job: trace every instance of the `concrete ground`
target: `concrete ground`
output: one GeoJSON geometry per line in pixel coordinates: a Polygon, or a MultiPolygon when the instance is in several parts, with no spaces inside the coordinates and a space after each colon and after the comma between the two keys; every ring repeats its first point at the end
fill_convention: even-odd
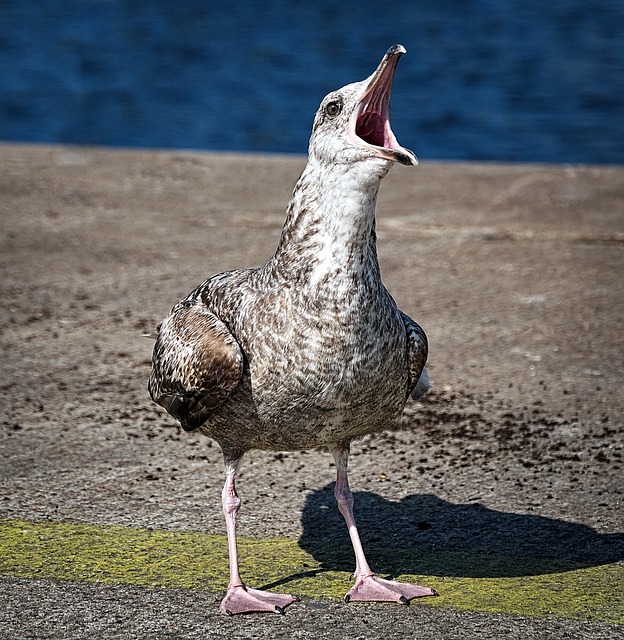
{"type": "MultiPolygon", "coordinates": [[[[421,402],[408,404],[401,431],[381,434],[354,445],[351,479],[364,543],[384,550],[416,548],[421,556],[460,553],[598,567],[624,562],[623,452],[624,442],[624,169],[599,167],[422,163],[416,170],[397,166],[382,184],[378,209],[378,245],[384,281],[402,309],[424,326],[430,341],[430,372],[435,389],[421,402]]],[[[235,267],[260,265],[270,257],[278,239],[288,197],[306,159],[298,157],[127,151],[65,147],[2,145],[0,149],[1,397],[0,464],[0,519],[223,533],[220,495],[223,473],[217,446],[198,436],[180,432],[170,418],[150,402],[146,389],[152,341],[144,337],[176,302],[209,274],[235,267]]],[[[0,564],[0,636],[4,638],[386,637],[473,638],[624,637],[624,627],[592,615],[592,598],[583,611],[543,617],[440,606],[345,605],[332,598],[307,596],[284,616],[220,617],[216,611],[220,593],[19,577],[0,564]]],[[[243,464],[239,490],[243,503],[238,528],[242,536],[291,538],[326,569],[346,569],[321,550],[348,541],[331,495],[333,469],[327,452],[250,453],[243,464]]],[[[493,577],[478,563],[458,576],[477,580],[493,577]]],[[[423,573],[416,559],[396,571],[423,573]]],[[[430,575],[458,577],[449,564],[430,575]]]]}

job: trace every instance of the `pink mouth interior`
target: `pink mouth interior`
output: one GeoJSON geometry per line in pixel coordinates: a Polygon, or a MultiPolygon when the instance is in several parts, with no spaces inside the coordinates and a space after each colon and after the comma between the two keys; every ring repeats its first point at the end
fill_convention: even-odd
{"type": "Polygon", "coordinates": [[[357,117],[355,131],[356,135],[364,141],[369,144],[382,147],[386,146],[385,124],[384,120],[380,114],[373,112],[365,112],[357,117]]]}

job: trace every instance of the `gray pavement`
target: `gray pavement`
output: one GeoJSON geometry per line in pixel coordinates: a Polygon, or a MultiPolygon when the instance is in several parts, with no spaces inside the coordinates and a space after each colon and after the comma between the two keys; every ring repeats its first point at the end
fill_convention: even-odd
{"type": "MultiPolygon", "coordinates": [[[[382,185],[378,210],[379,251],[384,280],[401,307],[424,326],[430,339],[433,394],[407,408],[403,431],[368,438],[354,448],[352,480],[365,542],[446,551],[464,550],[599,564],[624,560],[622,486],[624,435],[624,170],[616,168],[424,163],[414,170],[397,166],[382,185]]],[[[179,431],[146,395],[151,342],[140,335],[152,329],[175,302],[208,275],[228,268],[259,265],[271,255],[281,228],[285,206],[305,159],[295,157],[153,152],[7,145],[0,146],[1,283],[0,346],[3,359],[0,517],[223,532],[219,501],[222,479],[221,459],[214,443],[179,431]]],[[[615,637],[623,628],[598,623],[466,613],[415,606],[404,608],[305,601],[282,618],[246,617],[232,621],[217,616],[216,594],[7,579],[0,579],[1,637],[376,637],[615,637]]],[[[326,452],[279,454],[254,452],[243,462],[240,533],[249,536],[289,536],[311,550],[316,542],[343,542],[346,534],[333,514],[327,527],[333,470],[326,452]]]]}
{"type": "Polygon", "coordinates": [[[510,640],[568,638],[588,640],[616,640],[624,638],[624,628],[601,623],[462,612],[414,605],[407,607],[362,604],[349,607],[339,603],[304,601],[289,609],[285,616],[262,615],[227,618],[218,613],[219,598],[210,593],[84,584],[5,580],[0,583],[0,626],[3,640],[86,638],[101,638],[125,640],[153,639],[164,640],[223,638],[244,640],[277,638],[287,640],[294,638],[361,640],[372,638],[447,640],[481,639],[485,638],[510,640]]]}

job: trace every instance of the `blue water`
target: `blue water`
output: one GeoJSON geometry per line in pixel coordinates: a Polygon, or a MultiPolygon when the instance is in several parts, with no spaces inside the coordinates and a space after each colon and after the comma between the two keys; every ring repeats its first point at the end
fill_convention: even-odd
{"type": "Polygon", "coordinates": [[[624,0],[420,0],[387,2],[363,0],[272,1],[213,3],[208,0],[0,0],[0,140],[272,152],[305,153],[314,111],[324,94],[370,74],[389,45],[401,42],[409,51],[399,64],[392,104],[393,128],[400,142],[425,159],[624,163],[624,0]]]}

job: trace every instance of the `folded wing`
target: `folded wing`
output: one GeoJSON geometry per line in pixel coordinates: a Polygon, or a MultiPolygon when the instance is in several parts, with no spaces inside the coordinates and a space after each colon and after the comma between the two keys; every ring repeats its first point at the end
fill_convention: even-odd
{"type": "Polygon", "coordinates": [[[152,370],[148,387],[152,399],[163,406],[169,413],[180,421],[182,427],[188,431],[198,428],[206,421],[210,414],[227,400],[241,380],[243,369],[243,354],[239,345],[224,323],[201,303],[185,301],[176,306],[158,327],[158,333],[152,359],[152,370]]]}
{"type": "Polygon", "coordinates": [[[407,339],[407,347],[409,378],[409,390],[413,399],[417,399],[426,393],[430,388],[429,380],[425,366],[428,354],[428,343],[426,335],[423,329],[405,313],[399,311],[406,329],[407,339]]]}

